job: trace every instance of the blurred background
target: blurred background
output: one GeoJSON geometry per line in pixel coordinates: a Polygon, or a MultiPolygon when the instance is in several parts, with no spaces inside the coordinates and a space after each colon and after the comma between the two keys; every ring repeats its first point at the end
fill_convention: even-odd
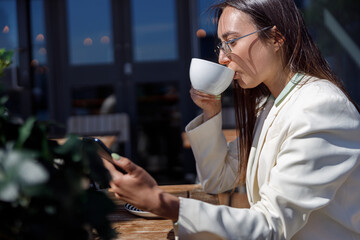
{"type": "MultiPolygon", "coordinates": [[[[195,165],[191,150],[183,146],[182,133],[187,123],[199,113],[199,109],[194,105],[189,96],[190,82],[188,74],[191,57],[197,57],[217,61],[213,51],[216,41],[216,29],[206,10],[215,0],[0,0],[0,48],[14,50],[13,63],[6,71],[1,81],[5,84],[10,98],[8,105],[11,114],[23,120],[30,116],[35,116],[41,121],[52,121],[59,124],[50,129],[50,138],[64,137],[71,132],[75,132],[85,126],[91,129],[91,135],[126,134],[125,138],[113,145],[113,150],[125,155],[150,172],[160,184],[191,183],[195,181],[195,165]],[[126,115],[126,120],[123,125],[112,124],[108,117],[113,116],[116,121],[118,114],[126,115]]],[[[303,13],[311,34],[335,72],[345,83],[347,89],[356,102],[360,105],[360,0],[297,0],[296,3],[303,13]]],[[[224,118],[224,128],[234,128],[232,91],[230,87],[223,95],[224,118]]]]}

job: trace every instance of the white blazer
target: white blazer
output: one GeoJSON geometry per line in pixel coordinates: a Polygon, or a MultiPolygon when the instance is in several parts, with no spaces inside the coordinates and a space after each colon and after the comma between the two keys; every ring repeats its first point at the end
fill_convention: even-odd
{"type": "MultiPolygon", "coordinates": [[[[328,81],[306,77],[278,104],[274,104],[273,96],[268,98],[257,122],[254,139],[248,163],[246,186],[251,209],[239,209],[226,206],[216,206],[192,199],[181,198],[178,225],[178,234],[180,239],[304,239],[308,240],[325,239],[360,239],[360,116],[356,109],[339,89],[328,81]]],[[[212,193],[219,193],[232,189],[238,170],[238,163],[236,142],[227,144],[221,129],[221,113],[204,123],[201,116],[194,119],[186,128],[196,161],[198,176],[205,191],[212,193]]]]}

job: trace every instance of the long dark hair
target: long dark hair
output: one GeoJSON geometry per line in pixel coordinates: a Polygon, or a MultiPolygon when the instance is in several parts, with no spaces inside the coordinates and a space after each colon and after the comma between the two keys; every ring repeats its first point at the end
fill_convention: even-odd
{"type": "MultiPolygon", "coordinates": [[[[270,31],[264,31],[259,33],[259,38],[264,41],[270,38],[283,39],[282,54],[284,69],[294,72],[302,72],[321,79],[326,79],[333,83],[342,90],[349,99],[356,107],[360,113],[359,107],[351,99],[345,90],[342,82],[337,78],[313,41],[307,30],[302,16],[295,4],[293,0],[222,0],[209,8],[214,14],[217,23],[225,7],[232,7],[241,11],[249,15],[253,21],[258,30],[270,26],[276,26],[275,36],[267,33],[270,31]]],[[[237,81],[234,81],[234,100],[236,120],[236,124],[239,140],[238,148],[240,165],[239,166],[239,175],[237,183],[245,183],[247,164],[253,139],[253,136],[257,114],[260,110],[259,101],[270,94],[266,86],[261,84],[255,88],[249,89],[242,89],[239,85],[237,81]]]]}

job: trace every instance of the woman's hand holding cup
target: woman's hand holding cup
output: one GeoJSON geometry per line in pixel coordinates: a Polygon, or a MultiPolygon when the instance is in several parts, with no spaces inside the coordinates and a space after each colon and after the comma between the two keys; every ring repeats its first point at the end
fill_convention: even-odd
{"type": "Polygon", "coordinates": [[[189,73],[190,79],[192,86],[190,92],[191,97],[195,104],[201,108],[204,112],[204,122],[211,118],[217,114],[221,111],[221,93],[225,91],[231,83],[233,79],[235,72],[231,69],[225,66],[209,61],[203,59],[193,58],[190,65],[189,73]]]}
{"type": "Polygon", "coordinates": [[[191,87],[190,91],[190,95],[195,104],[203,110],[204,116],[204,122],[216,115],[221,111],[221,95],[213,95],[202,92],[197,90],[192,87],[191,87]]]}

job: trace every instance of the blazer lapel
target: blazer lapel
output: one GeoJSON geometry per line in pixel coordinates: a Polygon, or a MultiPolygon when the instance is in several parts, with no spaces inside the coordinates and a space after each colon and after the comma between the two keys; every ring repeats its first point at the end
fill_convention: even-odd
{"type": "Polygon", "coordinates": [[[258,119],[256,123],[253,142],[248,161],[247,172],[247,178],[246,185],[250,204],[254,203],[254,192],[258,191],[257,181],[254,181],[255,179],[257,167],[257,161],[255,161],[256,157],[258,151],[259,143],[263,141],[264,133],[263,135],[264,129],[267,129],[266,124],[267,126],[267,121],[269,113],[272,108],[274,103],[274,99],[273,96],[270,96],[265,104],[265,106],[258,119]]]}
{"type": "MultiPolygon", "coordinates": [[[[254,139],[251,152],[249,158],[248,163],[247,176],[247,190],[250,204],[255,204],[259,199],[260,201],[259,188],[257,177],[258,164],[261,152],[263,147],[265,143],[269,128],[271,127],[278,114],[283,107],[291,98],[291,96],[303,85],[297,85],[288,95],[284,97],[284,101],[282,101],[276,106],[274,103],[275,100],[273,96],[269,97],[264,109],[259,118],[259,120],[256,126],[256,131],[254,135],[254,139]]],[[[300,80],[305,83],[309,78],[302,78],[300,74],[301,79],[300,80]]]]}
{"type": "Polygon", "coordinates": [[[273,106],[270,111],[264,122],[263,127],[260,134],[254,159],[253,164],[251,171],[251,179],[254,184],[253,189],[252,187],[253,194],[252,192],[254,203],[256,203],[259,199],[260,201],[259,189],[258,178],[257,176],[259,160],[262,149],[265,143],[269,128],[270,128],[274,121],[276,117],[279,110],[276,106],[273,106]]]}

